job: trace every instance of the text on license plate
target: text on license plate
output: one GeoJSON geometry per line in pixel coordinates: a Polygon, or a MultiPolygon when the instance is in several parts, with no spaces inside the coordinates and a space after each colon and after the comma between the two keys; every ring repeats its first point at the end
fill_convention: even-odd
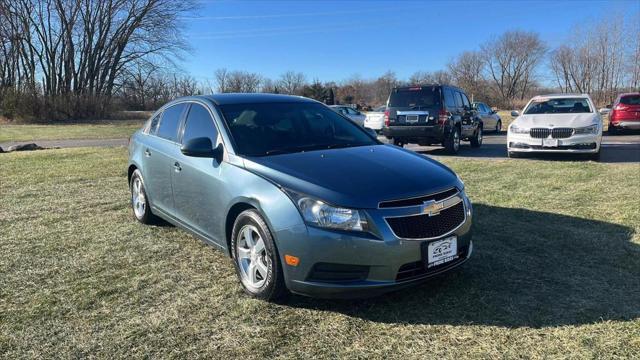
{"type": "Polygon", "coordinates": [[[427,255],[427,268],[435,266],[440,265],[458,258],[457,237],[454,236],[433,242],[428,244],[427,255]]]}

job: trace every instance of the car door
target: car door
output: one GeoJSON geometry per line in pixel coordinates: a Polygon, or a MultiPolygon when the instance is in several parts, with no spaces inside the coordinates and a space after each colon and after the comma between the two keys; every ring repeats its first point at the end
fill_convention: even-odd
{"type": "Polygon", "coordinates": [[[174,160],[179,154],[179,146],[177,142],[178,131],[186,106],[183,102],[169,107],[163,111],[158,124],[154,129],[150,129],[148,138],[143,147],[144,156],[142,162],[143,174],[145,185],[152,207],[170,215],[173,215],[174,206],[171,185],[171,173],[174,160]]]}
{"type": "MultiPolygon", "coordinates": [[[[211,158],[190,157],[181,154],[176,161],[176,166],[172,172],[173,195],[175,206],[175,214],[176,218],[194,230],[215,241],[215,234],[221,233],[214,226],[221,223],[219,218],[224,206],[222,200],[221,187],[223,166],[218,160],[211,158]]],[[[208,137],[211,141],[214,148],[221,142],[218,130],[211,113],[205,105],[193,102],[188,110],[181,138],[182,145],[192,139],[200,137],[208,137]]]]}
{"type": "Polygon", "coordinates": [[[482,110],[480,117],[481,117],[483,121],[483,125],[485,130],[491,130],[495,129],[496,123],[497,123],[496,118],[493,113],[491,109],[485,104],[484,103],[480,103],[482,110]]]}

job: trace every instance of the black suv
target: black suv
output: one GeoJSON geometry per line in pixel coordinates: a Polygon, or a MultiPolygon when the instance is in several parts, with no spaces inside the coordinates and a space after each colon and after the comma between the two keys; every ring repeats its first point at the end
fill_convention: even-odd
{"type": "Polygon", "coordinates": [[[460,145],[460,140],[469,140],[472,147],[479,147],[482,143],[482,121],[477,112],[472,106],[463,90],[456,87],[445,85],[424,85],[422,86],[398,87],[393,89],[388,100],[383,134],[396,145],[401,146],[407,143],[415,143],[425,146],[436,144],[442,144],[448,153],[453,154],[458,152],[460,145]]]}

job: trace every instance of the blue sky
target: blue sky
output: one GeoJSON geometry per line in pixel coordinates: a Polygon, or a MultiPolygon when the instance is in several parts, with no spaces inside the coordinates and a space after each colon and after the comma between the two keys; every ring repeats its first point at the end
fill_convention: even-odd
{"type": "Polygon", "coordinates": [[[505,31],[516,29],[538,32],[549,46],[555,46],[568,38],[574,25],[616,13],[640,13],[640,1],[381,1],[204,1],[195,17],[186,19],[187,38],[193,49],[182,64],[183,69],[200,80],[212,79],[215,69],[225,67],[231,70],[247,70],[274,78],[288,70],[303,71],[309,79],[317,78],[322,81],[341,80],[357,75],[363,78],[373,78],[390,69],[400,78],[406,78],[416,71],[434,71],[444,68],[447,62],[463,51],[478,49],[481,43],[505,31]]]}

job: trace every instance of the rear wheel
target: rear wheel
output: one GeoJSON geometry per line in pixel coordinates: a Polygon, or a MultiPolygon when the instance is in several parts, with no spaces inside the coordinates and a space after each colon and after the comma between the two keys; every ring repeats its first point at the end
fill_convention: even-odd
{"type": "Polygon", "coordinates": [[[481,146],[482,145],[483,137],[483,130],[482,126],[479,126],[474,137],[473,136],[470,140],[471,147],[472,147],[476,148],[481,146]]]}
{"type": "Polygon", "coordinates": [[[284,298],[288,293],[284,280],[283,270],[273,238],[269,229],[261,215],[254,208],[241,213],[235,220],[231,240],[231,251],[237,275],[245,292],[254,297],[269,301],[274,301],[284,298]]]}
{"type": "Polygon", "coordinates": [[[450,154],[457,154],[459,150],[460,146],[460,130],[457,126],[452,129],[452,130],[449,135],[445,140],[443,144],[447,153],[450,154]]]}
{"type": "Polygon", "coordinates": [[[401,140],[397,139],[393,139],[393,144],[400,147],[404,147],[405,144],[406,143],[401,140]]]}
{"type": "Polygon", "coordinates": [[[501,120],[498,120],[497,124],[496,125],[495,132],[500,134],[501,130],[502,125],[501,120]]]}
{"type": "Polygon", "coordinates": [[[136,168],[131,177],[130,186],[132,206],[134,217],[140,222],[144,224],[152,224],[156,223],[158,219],[151,211],[149,203],[149,199],[146,192],[144,183],[141,172],[136,168]]]}

